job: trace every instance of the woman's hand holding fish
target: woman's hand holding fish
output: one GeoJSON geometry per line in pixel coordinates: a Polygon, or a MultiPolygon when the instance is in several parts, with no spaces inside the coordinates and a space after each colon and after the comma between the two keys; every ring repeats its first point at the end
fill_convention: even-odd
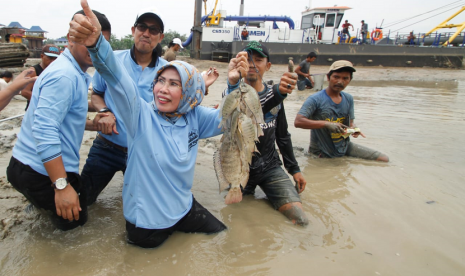
{"type": "Polygon", "coordinates": [[[239,52],[236,56],[235,58],[231,59],[231,60],[228,67],[228,78],[229,84],[234,85],[238,83],[241,77],[245,77],[249,69],[248,55],[247,52],[239,52]]]}

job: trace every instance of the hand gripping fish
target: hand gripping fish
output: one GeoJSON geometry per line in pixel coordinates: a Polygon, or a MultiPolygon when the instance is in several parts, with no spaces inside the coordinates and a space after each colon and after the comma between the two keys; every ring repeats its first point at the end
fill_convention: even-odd
{"type": "Polygon", "coordinates": [[[260,124],[264,123],[263,115],[258,94],[254,88],[247,84],[241,81],[238,88],[225,96],[222,102],[220,114],[223,116],[220,126],[224,131],[219,149],[214,153],[214,166],[218,181],[220,192],[228,188],[230,189],[225,199],[226,204],[236,203],[242,201],[242,195],[241,186],[245,187],[249,177],[249,166],[252,160],[252,153],[258,152],[255,144],[263,134],[260,124]]]}

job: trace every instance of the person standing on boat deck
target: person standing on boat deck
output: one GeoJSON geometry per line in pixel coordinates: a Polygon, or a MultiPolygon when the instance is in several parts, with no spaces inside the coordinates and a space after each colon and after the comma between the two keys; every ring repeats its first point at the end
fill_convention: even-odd
{"type": "Polygon", "coordinates": [[[349,20],[345,20],[345,22],[342,26],[343,30],[342,31],[343,34],[347,34],[348,38],[348,42],[350,42],[350,38],[351,38],[349,31],[349,27],[352,27],[352,31],[354,31],[354,28],[352,24],[347,21],[349,20]]]}
{"type": "Polygon", "coordinates": [[[295,71],[298,75],[298,79],[297,86],[299,91],[303,91],[305,88],[309,89],[313,88],[314,84],[314,80],[312,78],[310,74],[310,67],[311,63],[315,61],[317,57],[317,56],[314,52],[310,52],[307,56],[305,60],[304,60],[296,67],[295,71]]]}
{"type": "MultiPolygon", "coordinates": [[[[47,44],[42,48],[42,52],[40,56],[41,58],[41,62],[31,67],[35,68],[34,69],[34,73],[30,77],[39,76],[53,61],[57,60],[56,59],[60,54],[60,52],[57,46],[53,44],[47,44]]],[[[34,83],[32,83],[22,90],[20,94],[25,98],[27,99],[27,102],[25,110],[28,108],[32,94],[33,87],[34,83]]]]}
{"type": "Polygon", "coordinates": [[[241,37],[242,41],[244,41],[248,40],[249,34],[248,30],[244,27],[241,33],[241,37]]]}
{"type": "Polygon", "coordinates": [[[168,48],[168,50],[166,51],[164,55],[164,59],[169,62],[174,60],[176,59],[176,55],[179,50],[185,48],[182,46],[182,42],[180,38],[175,38],[169,43],[168,48]]]}
{"type": "Polygon", "coordinates": [[[238,56],[230,61],[228,76],[228,87],[222,96],[238,88],[241,76],[235,68],[242,62],[241,58],[248,58],[249,69],[243,81],[251,86],[258,92],[264,116],[265,123],[260,126],[264,133],[256,144],[258,152],[253,157],[248,181],[243,190],[243,195],[253,195],[258,184],[263,190],[274,208],[283,214],[294,223],[300,225],[308,225],[308,219],[303,211],[299,193],[304,191],[306,183],[295,157],[284,108],[282,101],[296,87],[297,77],[294,73],[285,72],[281,78],[280,83],[274,86],[268,84],[263,80],[264,75],[271,67],[270,56],[266,46],[256,41],[251,41],[238,56]],[[295,187],[283,169],[275,144],[277,144],[284,161],[284,166],[297,185],[295,187]],[[270,109],[263,105],[266,99],[272,99],[274,108],[270,109]]]}
{"type": "MultiPolygon", "coordinates": [[[[122,123],[121,114],[115,108],[115,104],[112,98],[108,93],[108,85],[97,70],[93,78],[93,90],[91,98],[92,103],[99,113],[112,114],[116,117],[116,121],[111,117],[105,117],[99,121],[99,131],[88,154],[87,159],[81,174],[84,185],[87,191],[87,204],[90,205],[94,203],[99,195],[112,179],[116,172],[120,171],[125,172],[128,155],[126,128],[122,123]]],[[[130,50],[115,51],[115,56],[129,73],[133,82],[137,84],[139,96],[146,102],[153,102],[152,86],[154,77],[158,69],[167,63],[157,53],[156,48],[164,37],[164,25],[161,14],[156,8],[147,8],[139,11],[134,24],[131,29],[135,42],[130,50]]],[[[74,20],[72,24],[79,25],[74,20]]]]}
{"type": "MultiPolygon", "coordinates": [[[[200,105],[204,97],[205,81],[198,70],[193,66],[181,61],[173,61],[162,66],[154,76],[153,91],[154,100],[150,104],[139,96],[138,86],[113,52],[109,43],[101,38],[100,26],[85,0],[81,0],[81,4],[86,12],[87,17],[74,18],[81,26],[72,26],[75,35],[69,39],[87,46],[96,68],[107,83],[107,92],[114,101],[115,111],[121,114],[121,120],[126,129],[129,152],[123,188],[123,210],[126,221],[127,241],[131,244],[146,248],[158,247],[175,232],[215,234],[226,229],[225,225],[217,219],[196,201],[191,191],[198,148],[198,140],[218,135],[223,131],[217,126],[221,123],[220,110],[206,107],[200,105]]],[[[206,77],[208,83],[210,77],[206,77]]]]}
{"type": "Polygon", "coordinates": [[[415,45],[415,41],[416,37],[413,32],[412,30],[407,38],[407,44],[410,45],[415,45]]]}
{"type": "MultiPolygon", "coordinates": [[[[7,179],[15,189],[26,197],[35,207],[47,210],[51,216],[51,220],[55,227],[64,231],[73,229],[86,223],[87,218],[86,192],[83,187],[79,173],[79,151],[85,130],[95,130],[93,122],[86,119],[88,108],[88,90],[91,78],[85,71],[93,65],[89,54],[85,45],[75,43],[70,41],[68,47],[37,79],[35,83],[29,107],[24,117],[7,171],[7,179]]],[[[111,26],[105,15],[95,12],[97,16],[95,20],[103,26],[102,33],[106,39],[110,40],[111,26]]],[[[97,114],[96,120],[103,116],[111,116],[108,114],[97,114]]]]}
{"type": "Polygon", "coordinates": [[[361,31],[362,39],[361,44],[366,44],[366,39],[368,31],[368,25],[363,19],[361,22],[361,31]]]}
{"type": "MultiPolygon", "coordinates": [[[[355,128],[354,104],[353,97],[349,94],[343,91],[349,84],[353,77],[353,73],[356,71],[351,62],[344,60],[339,60],[332,64],[327,75],[329,83],[328,87],[308,97],[298,113],[295,120],[295,128],[311,129],[311,139],[309,148],[309,152],[319,157],[325,157],[330,158],[348,156],[372,160],[388,162],[389,160],[388,156],[379,152],[360,145],[355,144],[350,141],[350,137],[344,138],[347,128],[355,128]]],[[[351,135],[356,139],[359,135],[366,136],[361,132],[356,132],[351,135]]]]}

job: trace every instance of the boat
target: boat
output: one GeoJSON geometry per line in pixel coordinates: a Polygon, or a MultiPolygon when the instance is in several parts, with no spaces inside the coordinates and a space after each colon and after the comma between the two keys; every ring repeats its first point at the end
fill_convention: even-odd
{"type": "Polygon", "coordinates": [[[319,56],[314,64],[319,65],[330,65],[333,61],[341,59],[349,60],[357,66],[423,67],[433,67],[464,68],[465,40],[464,33],[460,33],[445,48],[441,43],[446,42],[448,36],[435,33],[431,33],[423,37],[419,33],[417,43],[411,44],[407,43],[407,36],[403,34],[392,35],[388,33],[384,34],[383,38],[376,39],[383,30],[377,27],[370,33],[369,44],[359,44],[358,31],[353,38],[345,38],[339,30],[345,12],[351,8],[347,6],[322,7],[308,8],[302,12],[301,24],[300,28],[296,28],[293,20],[286,16],[243,16],[243,10],[244,0],[241,0],[240,16],[228,16],[226,10],[216,10],[216,6],[210,13],[201,16],[202,0],[196,0],[196,9],[193,32],[182,46],[186,46],[192,43],[191,57],[206,60],[229,61],[238,52],[245,47],[250,40],[262,41],[268,48],[274,64],[286,64],[291,56],[295,60],[303,60],[309,52],[314,52],[319,56]],[[242,41],[240,33],[245,26],[249,33],[248,40],[242,41]],[[279,28],[276,22],[285,22],[288,26],[279,28]],[[226,26],[225,22],[236,22],[236,26],[226,26]],[[274,24],[265,24],[270,21],[274,24]]]}

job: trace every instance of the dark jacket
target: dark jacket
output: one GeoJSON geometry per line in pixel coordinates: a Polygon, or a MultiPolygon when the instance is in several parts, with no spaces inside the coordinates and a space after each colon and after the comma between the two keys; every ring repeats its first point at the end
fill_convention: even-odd
{"type": "MultiPolygon", "coordinates": [[[[264,91],[260,92],[259,95],[265,122],[261,127],[264,133],[256,144],[259,153],[255,153],[250,166],[250,175],[262,173],[282,165],[279,155],[276,149],[275,143],[277,144],[280,152],[283,157],[284,166],[290,175],[300,172],[300,169],[294,155],[290,132],[288,132],[288,126],[283,103],[282,102],[287,96],[281,95],[277,89],[278,85],[269,85],[264,83],[265,87],[264,91]]],[[[222,96],[225,96],[228,90],[227,88],[222,96]]]]}

